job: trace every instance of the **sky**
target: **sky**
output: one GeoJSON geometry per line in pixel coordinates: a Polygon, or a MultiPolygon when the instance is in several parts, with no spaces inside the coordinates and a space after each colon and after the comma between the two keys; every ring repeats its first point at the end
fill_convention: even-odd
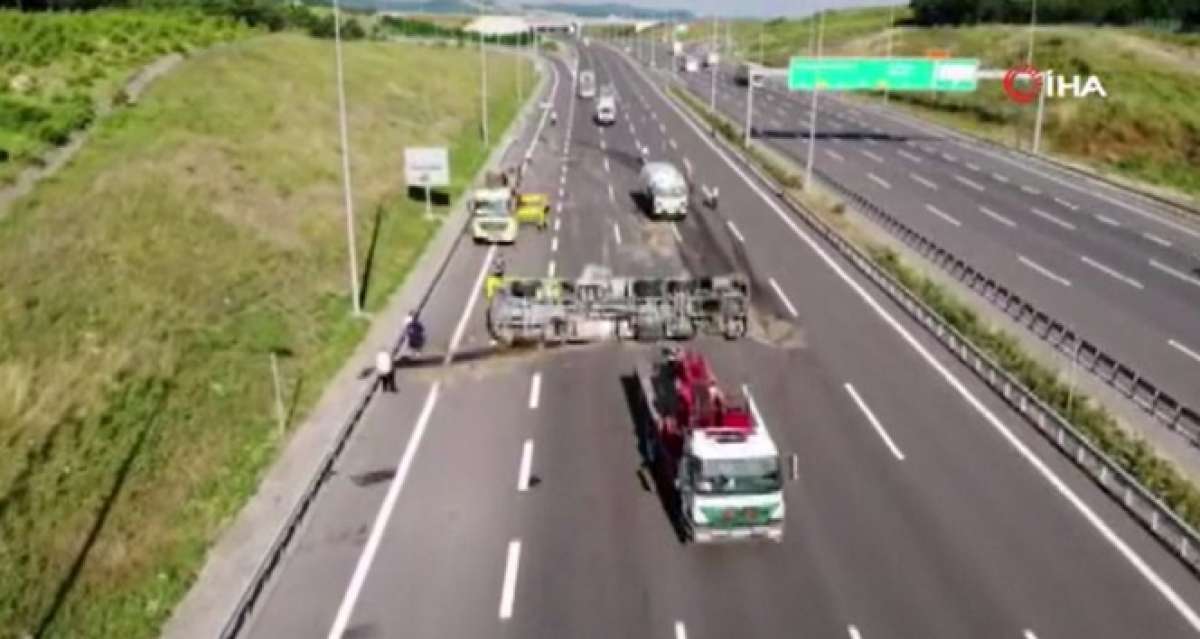
{"type": "MultiPolygon", "coordinates": [[[[908,4],[907,0],[613,0],[650,8],[686,8],[698,15],[734,15],[760,17],[797,16],[810,14],[816,9],[824,9],[871,6],[886,6],[890,4],[904,5],[908,4]]],[[[572,4],[589,4],[603,0],[557,0],[572,4]]],[[[527,0],[535,3],[539,0],[527,0]]]]}

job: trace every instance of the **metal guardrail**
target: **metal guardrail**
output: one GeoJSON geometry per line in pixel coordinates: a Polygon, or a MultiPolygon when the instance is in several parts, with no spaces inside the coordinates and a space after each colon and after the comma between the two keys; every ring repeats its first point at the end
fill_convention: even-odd
{"type": "MultiPolygon", "coordinates": [[[[317,473],[309,480],[300,499],[291,511],[256,571],[250,583],[242,594],[233,612],[222,628],[219,639],[233,639],[237,637],[252,614],[260,596],[283,557],[291,541],[326,480],[331,476],[333,467],[348,443],[355,428],[378,390],[378,384],[372,383],[362,393],[340,428],[331,447],[323,456],[317,473]]],[[[470,216],[466,216],[460,229],[416,307],[418,314],[424,309],[467,233],[471,220],[470,216]]],[[[406,343],[407,331],[402,330],[392,349],[393,357],[399,356],[406,343]]],[[[544,112],[532,138],[536,141],[540,137],[546,118],[544,112]]],[[[531,159],[529,152],[520,155],[522,168],[527,166],[531,159]]],[[[545,85],[545,80],[529,98],[534,101],[545,85]]],[[[508,134],[512,133],[524,118],[519,114],[508,134]]],[[[486,165],[475,181],[484,173],[486,165]]]]}
{"type": "Polygon", "coordinates": [[[870,217],[925,258],[966,285],[1011,318],[1080,366],[1117,390],[1159,421],[1186,439],[1191,445],[1200,447],[1200,413],[1164,391],[1137,371],[1104,351],[1095,343],[1084,338],[1066,323],[1040,310],[1023,297],[910,227],[868,199],[845,186],[818,168],[813,171],[820,180],[854,204],[859,211],[870,217]]]}
{"type": "MultiPolygon", "coordinates": [[[[829,225],[788,194],[782,186],[721,136],[715,135],[715,139],[732,155],[848,261],[918,322],[961,362],[971,370],[1114,499],[1196,575],[1200,577],[1200,534],[1112,459],[1088,440],[1082,433],[944,320],[913,293],[829,225]]],[[[1061,342],[1068,335],[1078,343],[1084,343],[1058,323],[1052,331],[1050,321],[1043,315],[1046,335],[1057,334],[1061,342]]],[[[1108,368],[1116,374],[1121,365],[1114,362],[1108,368]]],[[[861,204],[861,198],[854,198],[856,204],[861,204]]]]}

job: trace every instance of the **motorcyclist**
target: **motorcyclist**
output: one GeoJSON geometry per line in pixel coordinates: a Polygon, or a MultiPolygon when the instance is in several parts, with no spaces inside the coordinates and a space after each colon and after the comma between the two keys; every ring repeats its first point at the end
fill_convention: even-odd
{"type": "Polygon", "coordinates": [[[492,298],[496,291],[502,287],[506,269],[506,265],[503,256],[497,255],[492,262],[490,267],[490,271],[486,280],[485,290],[485,294],[488,299],[492,298]]]}
{"type": "Polygon", "coordinates": [[[405,330],[407,345],[412,352],[419,355],[423,349],[426,339],[425,329],[423,325],[420,321],[415,310],[409,313],[405,330]]]}

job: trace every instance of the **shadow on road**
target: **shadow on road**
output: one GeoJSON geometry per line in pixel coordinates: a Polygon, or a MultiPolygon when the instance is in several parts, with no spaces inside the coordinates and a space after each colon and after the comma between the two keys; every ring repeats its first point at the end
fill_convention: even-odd
{"type": "Polygon", "coordinates": [[[635,371],[620,377],[620,382],[632,422],[634,436],[638,454],[641,461],[637,476],[645,490],[652,490],[657,494],[662,507],[680,544],[687,543],[687,532],[680,510],[679,496],[673,482],[674,478],[663,455],[655,453],[656,445],[655,426],[648,398],[644,393],[635,371]]]}

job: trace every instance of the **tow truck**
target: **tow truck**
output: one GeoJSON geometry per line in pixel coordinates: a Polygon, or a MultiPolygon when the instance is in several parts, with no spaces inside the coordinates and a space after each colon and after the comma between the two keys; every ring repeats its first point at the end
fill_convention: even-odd
{"type": "MultiPolygon", "coordinates": [[[[650,413],[650,423],[642,429],[643,454],[649,466],[675,490],[675,517],[689,540],[698,543],[763,539],[780,542],[784,534],[785,506],[783,489],[785,459],[780,455],[747,390],[734,399],[721,390],[709,364],[702,354],[672,346],[662,349],[661,357],[648,368],[642,367],[635,371],[650,413]]],[[[798,457],[794,454],[787,456],[788,480],[795,481],[798,476],[798,457]]]]}

